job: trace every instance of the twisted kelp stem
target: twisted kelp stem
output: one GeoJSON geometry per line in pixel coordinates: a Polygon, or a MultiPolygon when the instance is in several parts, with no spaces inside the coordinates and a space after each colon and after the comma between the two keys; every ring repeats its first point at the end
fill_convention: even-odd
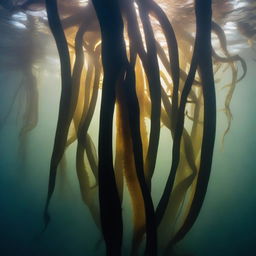
{"type": "Polygon", "coordinates": [[[121,204],[117,188],[113,167],[112,138],[112,128],[115,99],[115,88],[120,81],[123,80],[125,63],[123,58],[124,54],[123,24],[118,1],[106,2],[102,0],[92,0],[100,24],[102,41],[102,60],[104,75],[100,116],[99,145],[99,168],[98,172],[99,182],[99,191],[100,213],[102,230],[106,245],[106,251],[107,255],[121,255],[121,251],[123,232],[122,215],[121,204]]]}
{"type": "Polygon", "coordinates": [[[129,109],[129,117],[131,134],[133,145],[134,158],[135,162],[137,176],[140,186],[144,202],[144,206],[146,219],[146,248],[145,255],[157,255],[157,249],[156,228],[154,208],[151,196],[146,181],[144,174],[143,161],[143,156],[142,143],[140,133],[140,123],[139,106],[135,91],[135,76],[134,67],[128,66],[126,75],[126,79],[124,84],[125,92],[127,95],[127,109],[129,109]]]}
{"type": "Polygon", "coordinates": [[[158,223],[160,223],[165,211],[172,188],[178,165],[180,156],[180,144],[184,122],[184,114],[187,97],[193,82],[197,66],[198,66],[202,83],[204,102],[204,125],[200,167],[198,176],[198,180],[195,194],[190,211],[183,225],[170,244],[177,242],[189,231],[198,215],[206,192],[210,173],[215,135],[216,117],[216,110],[215,93],[213,76],[211,54],[211,1],[205,1],[197,0],[195,1],[196,19],[196,36],[193,56],[189,74],[182,93],[174,141],[173,150],[173,160],[171,169],[165,189],[158,206],[156,214],[158,223]]]}
{"type": "Polygon", "coordinates": [[[178,103],[179,82],[180,78],[179,57],[178,46],[175,34],[173,28],[166,15],[163,11],[154,1],[150,0],[149,1],[150,5],[150,9],[152,10],[154,14],[157,18],[161,26],[165,36],[167,43],[169,55],[170,68],[170,72],[172,77],[173,83],[172,108],[171,111],[172,124],[175,128],[178,109],[179,101],[178,103]]]}
{"type": "Polygon", "coordinates": [[[180,156],[180,145],[184,124],[184,114],[187,98],[194,80],[196,70],[197,66],[197,41],[196,39],[194,48],[194,52],[188,76],[186,81],[184,87],[181,98],[177,119],[176,129],[174,135],[173,143],[172,164],[170,172],[163,194],[157,207],[156,212],[157,224],[159,225],[162,219],[169,200],[170,195],[173,187],[174,180],[176,175],[176,171],[178,167],[180,156]]]}
{"type": "Polygon", "coordinates": [[[60,19],[58,14],[57,1],[55,0],[46,0],[45,2],[49,25],[56,42],[60,59],[61,69],[61,81],[62,85],[58,119],[53,150],[50,167],[50,173],[48,191],[47,199],[45,207],[44,217],[46,227],[50,219],[48,212],[48,208],[50,200],[54,190],[56,178],[57,168],[60,161],[64,153],[69,127],[72,117],[72,113],[70,113],[70,108],[72,97],[72,85],[71,70],[69,54],[67,43],[64,32],[61,25],[60,19]]]}
{"type": "MultiPolygon", "coordinates": [[[[145,179],[149,178],[147,169],[144,174],[142,141],[140,131],[140,116],[139,103],[136,95],[135,82],[135,66],[137,54],[139,53],[140,57],[143,56],[143,65],[148,71],[151,64],[147,65],[146,57],[147,57],[143,47],[141,38],[136,20],[136,16],[133,6],[127,5],[126,12],[127,10],[128,32],[131,48],[130,46],[131,63],[127,67],[127,71],[124,86],[124,90],[126,97],[126,107],[128,111],[134,155],[137,177],[141,190],[144,202],[146,239],[146,255],[155,255],[157,252],[157,248],[156,229],[154,208],[149,189],[145,182],[150,183],[150,180],[145,179]]],[[[136,253],[136,249],[138,248],[143,233],[140,234],[141,231],[144,232],[144,227],[135,235],[133,243],[132,253],[136,253]]],[[[147,71],[148,80],[152,83],[152,76],[150,77],[147,71]]],[[[153,134],[154,136],[158,130],[153,130],[153,134]]],[[[136,201],[136,197],[131,199],[136,201]]],[[[151,86],[157,86],[152,84],[151,84],[151,86]]],[[[139,209],[135,207],[134,210],[139,209]]],[[[160,121],[160,115],[159,117],[159,123],[160,121]]]]}
{"type": "Polygon", "coordinates": [[[198,65],[202,84],[204,103],[204,118],[203,137],[201,151],[201,158],[199,171],[195,194],[193,200],[188,216],[180,229],[171,242],[175,243],[183,238],[193,225],[200,211],[206,192],[209,179],[212,161],[216,127],[216,103],[213,72],[212,68],[211,47],[211,0],[196,0],[195,5],[197,28],[198,45],[201,53],[198,56],[198,65]]]}
{"type": "Polygon", "coordinates": [[[157,57],[157,51],[156,46],[155,39],[152,27],[149,17],[149,8],[147,0],[137,1],[139,7],[139,11],[144,31],[145,38],[147,50],[146,57],[147,67],[150,72],[147,72],[147,76],[149,84],[150,97],[151,101],[151,116],[150,131],[148,151],[147,153],[145,165],[146,172],[148,176],[147,181],[150,189],[151,185],[151,179],[153,175],[155,167],[159,141],[160,133],[161,94],[161,87],[159,67],[157,57]]]}
{"type": "MultiPolygon", "coordinates": [[[[88,28],[88,21],[86,18],[85,20],[78,29],[78,30],[75,37],[75,61],[72,74],[72,86],[75,90],[74,89],[75,93],[77,99],[79,94],[79,89],[81,81],[81,76],[84,64],[84,60],[83,41],[83,37],[85,33],[88,28]]],[[[73,118],[76,130],[77,128],[78,130],[79,121],[78,111],[76,108],[75,113],[75,115],[73,118]],[[74,117],[78,116],[77,118],[74,117]]],[[[90,73],[89,71],[87,75],[86,76],[86,80],[87,78],[90,73]]]]}
{"type": "Polygon", "coordinates": [[[152,29],[149,17],[149,10],[147,4],[147,0],[143,3],[137,2],[140,7],[140,15],[143,25],[144,32],[147,36],[146,37],[147,53],[144,48],[135,10],[134,5],[127,5],[126,12],[128,27],[129,38],[137,52],[142,62],[145,73],[148,81],[150,94],[151,104],[151,110],[150,117],[151,121],[150,126],[150,135],[148,148],[146,156],[145,165],[145,173],[146,179],[150,190],[151,188],[151,180],[155,168],[157,152],[158,148],[160,131],[161,88],[160,78],[159,73],[160,75],[158,64],[156,52],[156,43],[152,29]]]}
{"type": "Polygon", "coordinates": [[[146,231],[147,235],[146,252],[147,255],[156,255],[156,229],[154,223],[154,209],[151,197],[146,184],[143,168],[143,158],[142,145],[140,136],[139,119],[139,111],[137,98],[135,92],[135,77],[134,68],[128,64],[124,45],[122,16],[118,7],[118,3],[107,5],[99,1],[93,1],[100,22],[102,37],[102,59],[104,71],[104,75],[100,123],[99,146],[99,195],[101,207],[101,215],[102,227],[107,249],[107,254],[118,255],[121,253],[122,223],[122,217],[120,212],[120,200],[118,196],[115,181],[113,174],[112,157],[112,131],[113,109],[115,101],[115,85],[120,86],[124,80],[123,86],[127,94],[127,99],[128,109],[130,108],[129,118],[137,177],[140,185],[144,201],[146,218],[146,231]],[[107,7],[108,12],[104,11],[107,7]],[[113,204],[113,196],[115,201],[113,204]]]}
{"type": "Polygon", "coordinates": [[[81,128],[79,133],[78,136],[80,139],[86,151],[89,162],[93,173],[96,179],[96,183],[98,180],[98,163],[97,154],[93,143],[88,133],[89,126],[91,121],[92,120],[96,105],[98,96],[101,67],[99,60],[99,47],[94,51],[96,52],[91,52],[92,59],[92,63],[93,63],[95,67],[94,70],[94,79],[92,93],[89,106],[87,112],[85,111],[85,107],[84,105],[84,110],[83,117],[85,114],[84,121],[82,119],[80,124],[81,128]]]}

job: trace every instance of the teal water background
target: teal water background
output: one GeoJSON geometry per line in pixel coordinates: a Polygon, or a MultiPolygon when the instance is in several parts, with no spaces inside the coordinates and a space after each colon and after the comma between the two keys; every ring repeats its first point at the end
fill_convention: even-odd
{"type": "MultiPolygon", "coordinates": [[[[81,199],[79,187],[74,168],[74,145],[69,149],[66,172],[58,176],[56,190],[50,206],[51,222],[44,234],[40,233],[43,227],[43,211],[47,190],[49,171],[49,164],[51,155],[58,110],[59,86],[60,82],[58,68],[53,74],[46,68],[40,72],[39,89],[39,122],[36,128],[29,133],[26,147],[20,148],[19,138],[20,118],[16,116],[23,103],[24,97],[17,101],[9,117],[0,132],[0,255],[7,256],[82,256],[104,255],[104,246],[99,232],[93,223],[92,219],[81,199]]],[[[244,80],[237,85],[231,105],[233,116],[231,129],[225,138],[224,146],[220,143],[227,123],[224,114],[218,109],[217,135],[211,176],[206,199],[198,219],[192,230],[178,246],[180,253],[188,253],[197,256],[248,256],[255,255],[254,251],[256,235],[256,169],[255,165],[256,143],[255,133],[256,129],[256,70],[255,53],[251,50],[246,50],[241,53],[247,62],[248,73],[244,80]]],[[[1,115],[9,107],[11,95],[22,77],[19,70],[2,70],[0,76],[0,90],[1,115]]],[[[158,168],[168,169],[171,155],[167,140],[161,148],[161,159],[158,163],[158,168]]],[[[153,177],[160,186],[164,186],[162,177],[153,177]]],[[[126,242],[124,251],[126,255],[128,246],[126,242]]],[[[221,91],[217,91],[217,97],[221,97],[221,91]]]]}

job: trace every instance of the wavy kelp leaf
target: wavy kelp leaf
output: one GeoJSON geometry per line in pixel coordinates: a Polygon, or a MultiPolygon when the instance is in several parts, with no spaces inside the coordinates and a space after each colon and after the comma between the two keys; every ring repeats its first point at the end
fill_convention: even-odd
{"type": "Polygon", "coordinates": [[[98,177],[98,161],[97,152],[94,144],[92,139],[88,133],[87,132],[86,139],[86,145],[85,143],[86,152],[88,159],[89,163],[97,183],[98,177]]]}
{"type": "Polygon", "coordinates": [[[92,64],[94,64],[94,80],[92,84],[92,88],[90,86],[91,82],[89,79],[85,84],[86,89],[87,87],[87,97],[85,97],[85,101],[89,103],[85,103],[80,124],[81,128],[80,129],[79,135],[79,139],[86,151],[89,162],[97,184],[98,178],[98,159],[95,147],[93,141],[89,135],[88,132],[89,126],[91,122],[95,109],[97,101],[98,95],[99,86],[101,69],[99,62],[99,58],[98,53],[96,48],[96,52],[90,51],[90,56],[92,59],[92,64]],[[89,93],[92,89],[91,98],[90,97],[89,93]]]}
{"type": "Polygon", "coordinates": [[[115,174],[117,185],[118,190],[120,199],[123,204],[124,183],[124,154],[125,146],[123,137],[122,122],[121,114],[117,102],[116,107],[116,139],[115,158],[115,162],[114,166],[115,174]]]}
{"type": "Polygon", "coordinates": [[[229,130],[230,130],[232,117],[232,113],[230,109],[230,103],[235,89],[236,83],[242,80],[245,76],[247,72],[247,67],[245,62],[239,55],[235,55],[231,56],[228,51],[227,47],[227,43],[224,31],[221,28],[217,23],[213,22],[212,23],[212,29],[216,34],[217,35],[222,49],[226,57],[222,57],[220,56],[212,49],[213,56],[218,62],[223,63],[228,63],[231,68],[232,72],[232,79],[231,83],[226,87],[230,87],[229,88],[225,101],[225,113],[228,121],[228,125],[224,133],[223,137],[222,142],[224,142],[224,139],[229,130]],[[241,64],[243,71],[243,72],[240,78],[237,78],[237,70],[234,63],[237,62],[238,60],[241,64]]]}
{"type": "MultiPolygon", "coordinates": [[[[146,123],[146,118],[147,114],[150,115],[150,104],[148,101],[148,89],[145,77],[143,71],[141,61],[137,57],[137,61],[135,69],[136,69],[136,92],[138,99],[139,103],[140,115],[140,131],[143,148],[143,156],[144,164],[145,164],[148,145],[148,133],[146,123]]],[[[145,173],[145,177],[149,174],[145,173]]],[[[146,172],[145,168],[144,167],[144,172],[146,172]]]]}
{"type": "MultiPolygon", "coordinates": [[[[76,106],[73,119],[76,129],[78,128],[79,122],[81,118],[83,105],[84,105],[85,98],[84,94],[83,86],[81,86],[81,78],[84,65],[84,60],[83,41],[83,37],[88,28],[88,23],[90,22],[86,19],[85,19],[78,29],[76,33],[75,40],[75,60],[72,73],[72,85],[75,96],[73,97],[79,101],[75,103],[76,106]]],[[[87,84],[92,72],[92,68],[88,68],[86,75],[86,79],[85,83],[87,84]]]]}
{"type": "Polygon", "coordinates": [[[99,206],[95,200],[97,198],[98,194],[98,186],[94,186],[92,187],[90,183],[90,179],[88,171],[88,166],[87,168],[84,162],[84,150],[83,146],[79,143],[78,143],[76,155],[76,167],[82,198],[84,202],[88,207],[94,220],[94,221],[99,229],[101,229],[100,220],[100,215],[99,206]]]}
{"type": "Polygon", "coordinates": [[[144,233],[146,220],[145,219],[145,213],[144,202],[139,182],[137,178],[135,163],[133,155],[133,148],[131,134],[130,132],[129,115],[126,103],[124,105],[125,99],[124,92],[122,92],[123,88],[119,88],[117,94],[117,113],[116,118],[119,125],[117,128],[120,131],[116,134],[120,136],[118,140],[122,142],[122,146],[123,146],[119,161],[122,161],[123,163],[125,181],[131,198],[133,218],[133,227],[132,250],[132,254],[136,253],[138,249],[144,233]]]}
{"type": "MultiPolygon", "coordinates": [[[[87,48],[90,58],[88,62],[89,66],[87,70],[84,86],[84,91],[80,89],[80,93],[84,93],[84,99],[83,110],[81,111],[80,118],[78,118],[79,124],[77,134],[78,143],[77,146],[77,165],[76,167],[82,196],[85,203],[89,209],[96,224],[99,229],[101,229],[100,222],[100,212],[99,205],[95,202],[95,198],[97,198],[98,192],[98,176],[97,155],[95,147],[93,142],[88,132],[89,126],[94,112],[98,94],[100,71],[100,67],[99,63],[98,58],[94,52],[88,49],[87,48]],[[85,149],[87,154],[88,159],[92,172],[91,176],[89,173],[89,167],[85,165],[84,160],[84,155],[85,149]],[[96,183],[92,186],[90,183],[90,177],[96,183]],[[92,95],[90,100],[90,94],[92,95]]],[[[77,37],[80,32],[80,38],[76,37],[77,38],[76,45],[77,49],[80,48],[80,55],[82,52],[83,36],[87,28],[82,24],[80,28],[77,33],[77,37]]],[[[82,87],[83,85],[82,81],[78,81],[80,82],[80,87],[82,87]]],[[[82,71],[82,67],[80,67],[80,71],[82,71]]],[[[85,64],[80,62],[80,65],[85,64]]]]}
{"type": "Polygon", "coordinates": [[[226,62],[228,63],[238,61],[240,62],[243,70],[243,72],[241,76],[236,82],[238,82],[242,80],[245,76],[247,72],[247,67],[245,62],[243,58],[242,59],[239,55],[235,55],[231,56],[228,51],[227,47],[227,43],[224,31],[221,28],[218,24],[212,21],[212,31],[217,35],[222,49],[226,56],[226,58],[221,57],[217,55],[213,48],[213,56],[220,62],[226,62]]]}
{"type": "Polygon", "coordinates": [[[222,143],[224,143],[224,139],[229,130],[230,130],[232,118],[232,113],[230,107],[230,105],[234,91],[236,86],[237,76],[237,70],[234,63],[231,63],[232,75],[232,80],[230,84],[229,83],[229,88],[225,101],[225,108],[224,110],[228,121],[228,125],[223,135],[222,139],[222,143]]]}

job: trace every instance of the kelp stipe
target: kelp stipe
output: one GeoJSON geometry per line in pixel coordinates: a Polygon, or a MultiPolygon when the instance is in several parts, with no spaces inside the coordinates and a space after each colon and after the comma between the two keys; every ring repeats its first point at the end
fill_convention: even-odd
{"type": "Polygon", "coordinates": [[[69,53],[67,44],[58,13],[57,1],[50,1],[45,1],[49,25],[54,36],[58,50],[60,58],[61,70],[61,75],[62,87],[60,103],[58,121],[56,131],[54,146],[51,161],[50,168],[50,172],[49,185],[47,199],[45,209],[44,217],[46,227],[50,219],[48,211],[49,202],[52,195],[54,191],[56,176],[57,169],[62,157],[64,153],[66,141],[68,135],[68,131],[69,127],[73,114],[70,109],[72,102],[72,84],[69,53]]]}

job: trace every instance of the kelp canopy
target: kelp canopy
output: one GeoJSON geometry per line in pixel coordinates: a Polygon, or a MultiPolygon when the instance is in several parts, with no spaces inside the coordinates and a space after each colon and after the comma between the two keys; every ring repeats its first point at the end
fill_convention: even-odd
{"type": "MultiPolygon", "coordinates": [[[[1,12],[8,17],[9,13],[25,12],[27,16],[25,27],[31,39],[36,35],[41,25],[41,35],[47,33],[44,27],[47,23],[43,10],[46,9],[50,30],[55,40],[59,55],[61,70],[61,94],[56,132],[50,167],[49,187],[44,215],[46,227],[50,219],[48,208],[55,186],[57,170],[67,148],[72,144],[76,143],[76,170],[82,197],[105,241],[107,255],[121,255],[123,239],[123,216],[122,207],[125,189],[128,189],[133,215],[133,229],[131,255],[138,255],[145,239],[145,255],[170,255],[174,245],[186,236],[196,220],[204,200],[210,175],[216,128],[216,108],[215,87],[224,84],[213,78],[229,68],[231,76],[224,104],[224,109],[228,122],[225,134],[229,131],[232,116],[229,105],[236,85],[246,74],[246,65],[243,59],[236,54],[229,51],[224,30],[227,18],[243,10],[252,11],[253,3],[241,2],[237,7],[233,1],[204,0],[186,1],[143,0],[81,1],[32,0],[30,1],[1,1],[1,12]],[[163,127],[167,128],[171,135],[172,152],[166,152],[171,160],[171,166],[167,167],[169,174],[159,201],[153,203],[152,196],[153,176],[157,172],[156,165],[159,149],[159,139],[163,127]],[[98,114],[95,109],[100,102],[98,146],[88,131],[93,118],[98,114]],[[238,75],[238,65],[241,69],[238,75]]],[[[34,65],[42,56],[35,50],[28,56],[21,56],[23,69],[26,79],[24,86],[27,96],[27,101],[21,133],[22,138],[37,124],[37,110],[38,98],[34,65]]],[[[241,16],[235,22],[241,33],[253,42],[255,38],[252,21],[245,23],[241,16]]],[[[10,24],[7,17],[5,23],[7,29],[10,24]]],[[[33,45],[25,45],[33,50],[33,45]]]]}

